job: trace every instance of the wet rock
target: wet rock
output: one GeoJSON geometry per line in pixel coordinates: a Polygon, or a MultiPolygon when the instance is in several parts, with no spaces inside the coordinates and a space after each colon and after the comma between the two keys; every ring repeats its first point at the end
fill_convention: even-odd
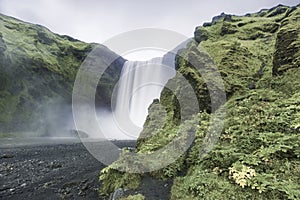
{"type": "Polygon", "coordinates": [[[4,154],[0,156],[0,159],[3,159],[12,158],[16,155],[10,154],[4,154]]]}
{"type": "Polygon", "coordinates": [[[39,160],[38,165],[42,165],[46,162],[43,161],[40,161],[39,160]]]}
{"type": "Polygon", "coordinates": [[[6,185],[2,185],[4,186],[0,187],[0,192],[3,191],[8,190],[10,188],[6,185]]]}
{"type": "Polygon", "coordinates": [[[54,183],[51,181],[49,182],[47,182],[43,184],[42,188],[48,188],[54,183]]]}
{"type": "Polygon", "coordinates": [[[24,187],[28,184],[24,183],[20,185],[22,186],[20,187],[24,187]]]}
{"type": "Polygon", "coordinates": [[[62,167],[62,164],[54,162],[51,162],[48,166],[48,168],[53,169],[57,169],[62,167]]]}
{"type": "Polygon", "coordinates": [[[14,192],[15,190],[15,188],[11,188],[10,190],[9,188],[9,192],[14,192]]]}
{"type": "Polygon", "coordinates": [[[111,194],[109,200],[117,200],[121,198],[124,194],[124,190],[122,188],[118,188],[115,192],[111,194]]]}

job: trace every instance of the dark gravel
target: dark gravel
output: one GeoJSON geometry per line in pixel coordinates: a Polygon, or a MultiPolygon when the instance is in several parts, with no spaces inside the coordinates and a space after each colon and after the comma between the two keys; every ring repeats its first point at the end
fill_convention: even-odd
{"type": "MultiPolygon", "coordinates": [[[[30,144],[15,146],[3,145],[3,141],[0,147],[0,199],[18,200],[25,199],[37,200],[44,199],[102,199],[98,195],[98,189],[100,185],[98,179],[100,170],[105,166],[92,156],[81,143],[77,142],[42,144],[30,144]]],[[[119,148],[127,147],[134,147],[135,141],[113,141],[119,148]]]]}

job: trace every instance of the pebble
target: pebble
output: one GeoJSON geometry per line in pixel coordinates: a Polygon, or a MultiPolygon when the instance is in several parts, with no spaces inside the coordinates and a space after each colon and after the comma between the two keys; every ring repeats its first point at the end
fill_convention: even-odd
{"type": "Polygon", "coordinates": [[[45,163],[44,161],[40,161],[39,160],[38,165],[41,165],[45,163]]]}

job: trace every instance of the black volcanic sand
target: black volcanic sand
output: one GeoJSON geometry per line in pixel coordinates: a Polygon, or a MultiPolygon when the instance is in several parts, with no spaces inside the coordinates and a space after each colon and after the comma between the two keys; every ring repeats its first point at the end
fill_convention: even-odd
{"type": "MultiPolygon", "coordinates": [[[[101,163],[92,156],[78,140],[69,142],[53,142],[46,144],[30,144],[28,143],[17,146],[13,145],[4,145],[3,140],[0,146],[0,199],[18,200],[23,199],[37,200],[44,199],[101,199],[98,195],[98,189],[100,186],[98,179],[100,170],[106,166],[101,163]]],[[[126,147],[134,147],[136,141],[114,141],[115,145],[121,148],[126,147]]]]}

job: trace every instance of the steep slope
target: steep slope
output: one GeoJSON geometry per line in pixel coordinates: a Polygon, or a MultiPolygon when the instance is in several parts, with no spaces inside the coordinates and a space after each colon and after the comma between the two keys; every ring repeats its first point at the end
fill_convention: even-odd
{"type": "MultiPolygon", "coordinates": [[[[140,138],[137,143],[136,153],[148,155],[162,148],[176,138],[181,138],[184,144],[184,136],[196,135],[191,147],[186,151],[173,163],[161,169],[142,174],[132,174],[115,170],[133,168],[129,153],[124,152],[120,159],[104,170],[100,178],[103,182],[100,192],[107,194],[120,187],[129,189],[138,188],[144,177],[150,176],[159,179],[174,179],[170,199],[300,199],[300,146],[300,114],[300,84],[299,55],[300,29],[299,25],[300,13],[300,7],[289,7],[280,5],[269,10],[265,9],[257,13],[238,16],[222,14],[213,18],[212,22],[196,28],[194,40],[184,49],[180,51],[176,61],[178,75],[173,79],[169,81],[167,86],[163,91],[159,101],[155,101],[149,108],[149,115],[140,138]],[[199,71],[214,71],[209,55],[214,62],[222,77],[227,98],[226,104],[219,102],[217,111],[212,110],[212,102],[205,79],[199,71]],[[227,116],[224,121],[225,125],[216,143],[211,151],[205,152],[205,146],[209,143],[210,119],[214,113],[224,109],[224,105],[227,110],[227,116]],[[187,80],[193,88],[199,103],[199,111],[192,105],[183,105],[189,112],[190,117],[183,119],[182,106],[178,101],[186,87],[181,82],[180,74],[187,80]],[[172,92],[167,88],[176,85],[176,89],[172,92]],[[168,123],[161,123],[163,115],[168,123]]],[[[142,169],[146,167],[144,163],[136,162],[134,166],[142,169]]],[[[221,87],[215,87],[213,91],[218,91],[221,87]]]]}
{"type": "Polygon", "coordinates": [[[100,62],[99,65],[107,65],[110,58],[116,58],[115,62],[107,69],[105,74],[99,82],[96,97],[97,106],[110,107],[110,97],[113,87],[117,80],[123,64],[125,60],[114,53],[104,46],[95,44],[89,44],[79,41],[68,36],[63,36],[52,33],[47,29],[39,25],[35,25],[23,22],[13,18],[0,14],[0,132],[4,133],[19,132],[34,132],[33,135],[38,134],[46,134],[52,131],[50,127],[61,127],[65,126],[66,120],[71,114],[71,104],[72,90],[77,71],[82,62],[91,50],[96,47],[99,49],[100,62]]]}

